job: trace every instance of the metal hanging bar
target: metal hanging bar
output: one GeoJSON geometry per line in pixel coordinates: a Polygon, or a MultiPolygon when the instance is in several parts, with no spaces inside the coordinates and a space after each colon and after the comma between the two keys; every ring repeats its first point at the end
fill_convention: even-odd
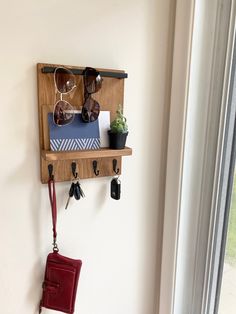
{"type": "MultiPolygon", "coordinates": [[[[109,71],[99,71],[100,75],[103,77],[108,77],[121,79],[128,78],[128,74],[123,72],[109,71]]],[[[52,67],[46,66],[42,68],[42,73],[48,74],[50,73],[54,73],[56,67],[52,67]]],[[[71,69],[70,67],[70,71],[75,75],[83,75],[83,70],[85,69],[77,69],[75,68],[71,69]]]]}

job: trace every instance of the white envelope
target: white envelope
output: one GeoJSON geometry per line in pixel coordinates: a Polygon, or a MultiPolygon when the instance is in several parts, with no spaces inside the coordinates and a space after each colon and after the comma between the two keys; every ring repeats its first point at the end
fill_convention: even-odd
{"type": "Polygon", "coordinates": [[[98,116],[99,124],[100,142],[100,147],[109,147],[108,134],[107,132],[110,128],[110,111],[100,111],[99,118],[98,116]]]}

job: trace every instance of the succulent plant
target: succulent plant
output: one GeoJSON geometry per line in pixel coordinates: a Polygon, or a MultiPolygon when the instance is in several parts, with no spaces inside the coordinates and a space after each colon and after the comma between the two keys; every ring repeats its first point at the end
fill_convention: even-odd
{"type": "Polygon", "coordinates": [[[116,118],[112,121],[110,125],[111,131],[113,133],[126,133],[128,130],[128,126],[126,122],[127,120],[124,116],[123,114],[121,105],[119,105],[117,110],[116,113],[116,118]]]}

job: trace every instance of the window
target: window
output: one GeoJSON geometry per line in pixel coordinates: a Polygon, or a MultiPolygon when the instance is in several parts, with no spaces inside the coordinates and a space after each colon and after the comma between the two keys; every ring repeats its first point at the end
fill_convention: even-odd
{"type": "Polygon", "coordinates": [[[167,168],[162,263],[161,285],[159,314],[215,314],[218,287],[219,289],[219,275],[223,226],[223,208],[225,209],[226,194],[231,163],[228,159],[232,152],[233,126],[235,122],[235,113],[232,105],[232,77],[235,18],[235,2],[230,0],[198,1],[177,0],[172,82],[167,168]]]}

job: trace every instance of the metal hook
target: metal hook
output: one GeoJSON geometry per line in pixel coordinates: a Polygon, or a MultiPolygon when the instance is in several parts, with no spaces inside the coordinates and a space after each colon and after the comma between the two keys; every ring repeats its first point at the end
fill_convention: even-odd
{"type": "Polygon", "coordinates": [[[93,162],[93,170],[95,175],[98,176],[99,174],[99,170],[97,170],[97,162],[95,159],[93,162]]]}
{"type": "Polygon", "coordinates": [[[49,179],[52,180],[54,179],[53,170],[53,165],[51,164],[49,164],[48,167],[49,179]]]}
{"type": "Polygon", "coordinates": [[[113,159],[113,171],[117,174],[118,174],[120,170],[121,169],[117,168],[117,160],[115,159],[113,159]]]}
{"type": "Polygon", "coordinates": [[[78,177],[78,173],[76,171],[76,162],[72,162],[71,165],[72,173],[75,179],[78,177]]]}

